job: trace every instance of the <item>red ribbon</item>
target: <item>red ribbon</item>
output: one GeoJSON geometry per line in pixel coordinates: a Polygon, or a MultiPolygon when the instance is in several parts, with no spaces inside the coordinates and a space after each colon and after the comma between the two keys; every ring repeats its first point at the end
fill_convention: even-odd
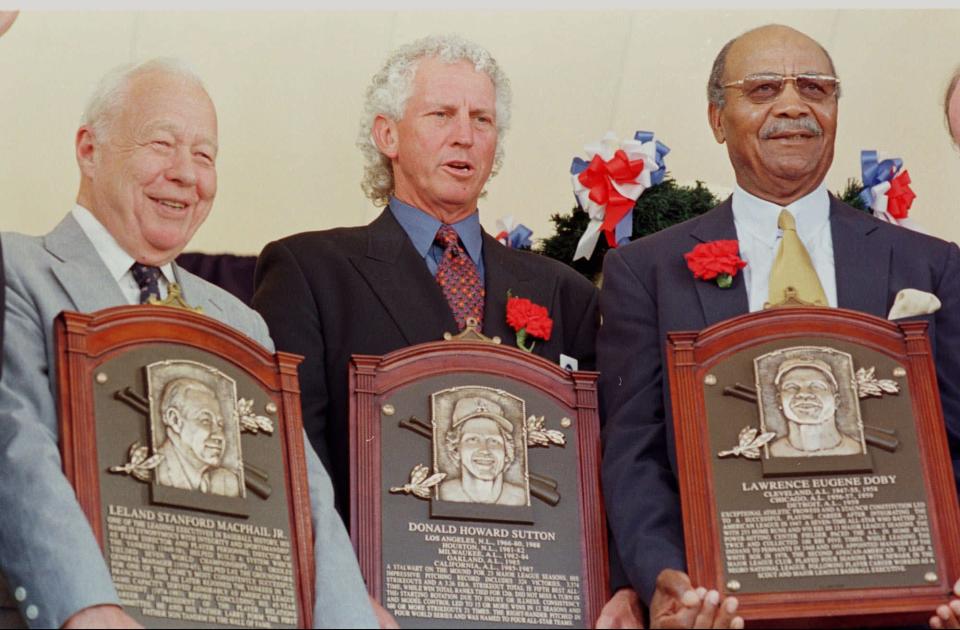
{"type": "Polygon", "coordinates": [[[645,167],[642,159],[630,160],[623,149],[617,151],[611,160],[605,161],[598,155],[594,155],[587,168],[578,175],[579,182],[589,190],[589,198],[598,205],[605,206],[605,213],[601,228],[610,247],[616,247],[615,227],[625,215],[633,209],[635,201],[624,196],[614,187],[613,183],[624,184],[633,184],[645,167]]]}
{"type": "Polygon", "coordinates": [[[906,169],[902,173],[890,181],[890,187],[886,194],[888,198],[887,211],[891,216],[899,220],[908,217],[909,210],[916,196],[910,187],[911,180],[906,169]]]}

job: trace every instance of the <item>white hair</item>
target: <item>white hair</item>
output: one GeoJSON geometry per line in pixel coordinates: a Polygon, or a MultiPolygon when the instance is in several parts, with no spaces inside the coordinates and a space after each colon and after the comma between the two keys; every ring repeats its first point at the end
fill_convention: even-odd
{"type": "Polygon", "coordinates": [[[498,134],[496,153],[491,178],[499,171],[503,157],[502,138],[509,126],[511,94],[510,82],[488,50],[475,43],[455,35],[434,35],[417,40],[396,50],[374,76],[366,92],[365,106],[357,142],[365,160],[364,173],[361,186],[367,196],[378,205],[386,205],[395,188],[391,160],[381,153],[372,137],[373,124],[378,115],[385,115],[396,121],[402,119],[412,91],[414,77],[420,61],[425,58],[437,58],[449,64],[465,61],[472,63],[476,71],[485,73],[494,84],[496,96],[496,123],[498,134]]]}
{"type": "Polygon", "coordinates": [[[128,97],[130,86],[134,79],[142,75],[157,72],[169,74],[195,84],[206,92],[204,84],[194,70],[181,60],[174,58],[162,57],[152,59],[136,64],[125,64],[112,69],[101,79],[88,99],[80,121],[81,125],[92,129],[94,136],[101,139],[106,137],[112,122],[128,97]]]}

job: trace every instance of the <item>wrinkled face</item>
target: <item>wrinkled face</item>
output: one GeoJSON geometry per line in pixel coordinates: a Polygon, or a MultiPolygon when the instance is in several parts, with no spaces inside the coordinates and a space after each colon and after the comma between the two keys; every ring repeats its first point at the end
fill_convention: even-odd
{"type": "Polygon", "coordinates": [[[834,417],[837,405],[837,393],[828,377],[818,369],[801,367],[789,370],[782,376],[779,389],[781,403],[784,414],[788,420],[801,424],[821,424],[834,417]]]}
{"type": "MultiPolygon", "coordinates": [[[[795,83],[790,80],[777,98],[767,103],[754,103],[739,89],[731,87],[724,90],[725,104],[721,110],[711,104],[709,108],[710,123],[718,142],[726,142],[738,183],[744,190],[764,199],[785,205],[813,191],[824,178],[832,162],[838,113],[836,95],[816,103],[801,98],[795,83]]],[[[729,50],[722,84],[728,84],[753,74],[774,73],[789,76],[805,73],[833,74],[828,58],[814,41],[795,31],[781,27],[768,27],[742,36],[729,50]]]]}
{"type": "Polygon", "coordinates": [[[413,90],[401,120],[392,123],[396,144],[380,148],[392,161],[395,183],[395,194],[399,199],[448,222],[472,213],[493,166],[498,137],[496,122],[496,95],[493,83],[487,75],[476,71],[471,63],[465,61],[449,64],[435,58],[424,58],[419,63],[413,83],[413,90]]]}
{"type": "Polygon", "coordinates": [[[506,464],[506,445],[499,425],[494,421],[487,418],[474,418],[463,424],[459,450],[461,464],[470,474],[476,478],[490,481],[495,479],[502,474],[506,464]]]}
{"type": "Polygon", "coordinates": [[[181,440],[194,455],[205,464],[212,466],[220,466],[225,445],[224,426],[224,421],[217,398],[212,392],[192,390],[187,395],[187,402],[184,406],[180,436],[181,440]]]}
{"type": "Polygon", "coordinates": [[[190,81],[162,72],[152,72],[132,79],[127,100],[107,126],[104,139],[95,137],[84,144],[83,128],[78,135],[78,156],[84,176],[89,178],[92,211],[108,229],[124,250],[140,262],[162,264],[171,260],[184,248],[210,211],[216,191],[217,120],[213,104],[203,89],[190,81]],[[90,159],[84,161],[84,151],[89,151],[90,159]]]}

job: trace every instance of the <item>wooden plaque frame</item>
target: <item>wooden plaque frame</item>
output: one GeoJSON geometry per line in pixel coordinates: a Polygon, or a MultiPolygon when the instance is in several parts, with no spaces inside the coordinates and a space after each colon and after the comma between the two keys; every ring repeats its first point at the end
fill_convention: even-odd
{"type": "Polygon", "coordinates": [[[580,486],[577,490],[581,519],[580,557],[584,569],[581,580],[585,603],[583,622],[592,628],[609,595],[606,524],[599,481],[600,449],[596,382],[598,372],[569,372],[538,356],[492,342],[455,339],[412,346],[381,356],[354,355],[350,367],[351,535],[369,591],[379,602],[385,601],[382,568],[381,434],[381,399],[402,387],[430,377],[461,371],[484,375],[505,376],[534,389],[576,412],[577,427],[575,445],[578,450],[580,486]]]}
{"type": "Polygon", "coordinates": [[[748,621],[768,625],[808,627],[819,618],[829,626],[878,624],[925,623],[939,605],[947,603],[954,581],[960,576],[960,515],[931,350],[924,320],[895,323],[863,313],[844,309],[782,308],[732,318],[701,331],[668,333],[668,358],[688,571],[694,583],[738,598],[740,614],[748,621]],[[720,528],[716,507],[716,488],[711,463],[716,451],[703,436],[707,424],[704,381],[712,366],[731,354],[767,342],[812,336],[856,343],[900,362],[906,369],[916,427],[934,553],[942,570],[936,582],[928,586],[764,593],[731,593],[724,583],[720,528]]]}
{"type": "Polygon", "coordinates": [[[271,354],[254,340],[218,320],[177,307],[137,305],[115,307],[88,314],[64,311],[55,320],[59,393],[60,443],[65,475],[74,487],[80,505],[87,517],[102,549],[104,549],[103,512],[97,449],[97,422],[94,411],[95,373],[100,365],[125,353],[152,344],[171,344],[178,347],[202,350],[227,362],[267,391],[276,409],[275,437],[280,440],[284,461],[289,530],[300,627],[312,627],[315,576],[310,502],[303,439],[297,367],[302,360],[300,356],[282,352],[271,354]]]}

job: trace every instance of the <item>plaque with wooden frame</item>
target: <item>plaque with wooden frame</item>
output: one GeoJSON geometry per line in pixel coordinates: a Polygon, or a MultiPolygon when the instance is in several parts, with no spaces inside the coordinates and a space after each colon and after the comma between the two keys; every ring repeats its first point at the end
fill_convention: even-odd
{"type": "Polygon", "coordinates": [[[146,627],[311,627],[314,577],[312,531],[297,374],[300,356],[283,353],[272,354],[249,337],[212,318],[177,307],[140,305],[111,308],[89,314],[62,312],[56,321],[61,452],[65,471],[98,540],[125,610],[146,627]]]}
{"type": "Polygon", "coordinates": [[[469,328],[463,337],[409,347],[383,356],[353,356],[350,370],[351,414],[351,532],[364,578],[372,595],[394,615],[401,627],[592,627],[608,594],[606,530],[598,477],[600,453],[595,372],[568,372],[538,356],[491,342],[469,328]]]}
{"type": "Polygon", "coordinates": [[[698,331],[668,334],[668,359],[688,570],[693,583],[736,597],[747,625],[774,626],[925,624],[937,606],[945,603],[960,572],[960,514],[931,349],[923,318],[893,322],[846,309],[790,307],[743,315],[698,331]]]}

